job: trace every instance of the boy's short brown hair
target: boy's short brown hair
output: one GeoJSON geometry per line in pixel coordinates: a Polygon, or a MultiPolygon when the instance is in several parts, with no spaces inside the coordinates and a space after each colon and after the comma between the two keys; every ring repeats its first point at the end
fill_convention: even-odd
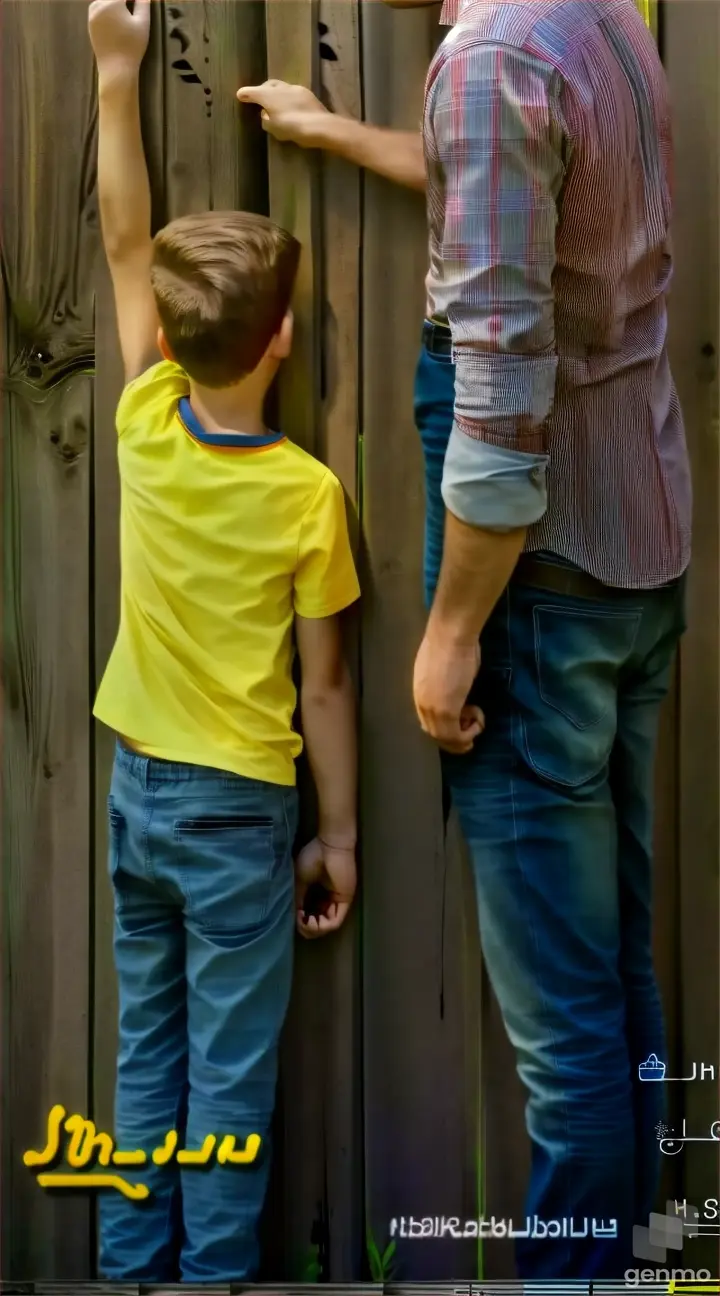
{"type": "Polygon", "coordinates": [[[295,238],[261,215],[231,211],[186,216],[169,223],[154,238],[151,280],[162,327],[175,359],[197,383],[212,388],[231,386],[255,370],[288,311],[298,268],[301,247],[295,238]]]}

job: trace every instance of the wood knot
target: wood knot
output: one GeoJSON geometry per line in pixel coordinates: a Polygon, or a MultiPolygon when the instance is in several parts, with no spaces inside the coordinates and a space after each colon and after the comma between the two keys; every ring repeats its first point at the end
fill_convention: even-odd
{"type": "Polygon", "coordinates": [[[50,351],[43,347],[39,346],[32,349],[26,362],[25,369],[26,376],[32,381],[37,382],[42,382],[48,369],[53,363],[54,358],[50,351]]]}
{"type": "MultiPolygon", "coordinates": [[[[10,368],[10,375],[18,383],[28,383],[39,393],[46,393],[80,374],[90,375],[94,373],[95,360],[91,337],[83,336],[78,338],[58,339],[52,348],[44,341],[33,341],[25,344],[18,353],[10,368]]],[[[62,321],[68,318],[61,306],[55,313],[55,321],[59,328],[62,321]]]]}
{"type": "Polygon", "coordinates": [[[61,459],[68,465],[75,463],[87,446],[88,440],[88,431],[85,423],[81,416],[77,415],[66,423],[52,427],[49,433],[49,439],[51,444],[56,450],[61,459]]]}

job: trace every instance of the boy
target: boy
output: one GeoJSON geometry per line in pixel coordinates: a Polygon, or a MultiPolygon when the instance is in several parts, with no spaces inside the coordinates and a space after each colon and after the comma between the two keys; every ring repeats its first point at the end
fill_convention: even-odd
{"type": "Polygon", "coordinates": [[[140,1205],[113,1191],[101,1200],[101,1271],[106,1278],[123,1281],[225,1281],[253,1277],[258,1261],[257,1227],[267,1182],[267,1149],[276,1082],[278,1040],[290,994],[295,906],[291,853],[297,820],[294,760],[302,744],[291,728],[295,697],[291,674],[293,624],[302,666],[301,706],[305,739],[319,797],[319,838],[303,852],[298,868],[297,925],[311,937],[339,927],[355,891],[356,769],[353,695],[342,655],[337,615],[359,596],[340,485],[326,468],[263,424],[263,398],[292,341],[290,302],[299,256],[297,242],[263,218],[241,213],[210,213],[174,222],[151,241],[149,185],[141,138],[138,81],[149,33],[150,0],[94,0],[88,22],[99,74],[99,193],[104,244],[112,274],[126,384],[116,415],[122,494],[122,597],[119,635],[96,700],[95,715],[119,735],[110,796],[110,867],[115,899],[115,950],[120,1010],[115,1126],[117,1148],[147,1153],[149,1165],[123,1176],[150,1187],[150,1199],[140,1205]],[[217,1136],[208,1170],[155,1164],[151,1155],[174,1129],[189,1152],[217,1136]],[[238,1151],[254,1133],[262,1140],[252,1165],[217,1164],[215,1154],[226,1135],[234,1135],[238,1151]],[[304,919],[303,893],[311,880],[322,880],[330,900],[322,917],[304,919]]]}

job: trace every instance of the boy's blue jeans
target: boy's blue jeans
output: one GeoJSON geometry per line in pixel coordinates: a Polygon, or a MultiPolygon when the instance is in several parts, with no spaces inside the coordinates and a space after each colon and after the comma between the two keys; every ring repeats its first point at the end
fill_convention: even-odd
{"type": "MultiPolygon", "coordinates": [[[[519,1241],[516,1256],[520,1279],[620,1278],[632,1265],[632,1225],[647,1224],[658,1184],[659,1156],[656,1124],[663,1116],[662,1085],[638,1081],[638,1066],[652,1053],[665,1057],[663,1018],[652,958],[651,887],[653,826],[653,768],[660,704],[668,689],[674,652],[683,628],[683,582],[631,596],[609,592],[602,602],[559,595],[511,582],[482,634],[482,666],[473,697],[486,713],[486,730],[467,757],[443,757],[443,771],[472,858],[484,957],[528,1095],[527,1124],[532,1144],[532,1169],[526,1205],[527,1216],[560,1223],[546,1238],[519,1241]],[[617,1238],[593,1237],[593,1221],[617,1221],[617,1238]],[[588,1219],[588,1239],[566,1239],[571,1217],[580,1231],[588,1219]]],[[[415,408],[427,465],[426,598],[431,602],[439,573],[443,539],[442,467],[453,418],[454,368],[451,361],[422,350],[416,379],[415,408]]]]}
{"type": "Polygon", "coordinates": [[[203,1283],[253,1278],[258,1264],[257,1230],[268,1178],[268,1142],[276,1088],[278,1043],[289,1000],[293,956],[294,916],[292,849],[297,820],[296,789],[252,781],[210,769],[149,759],[118,745],[110,793],[110,869],[115,901],[115,955],[119,994],[119,1047],[115,1115],[116,1146],[123,1151],[145,1150],[150,1165],[121,1174],[151,1189],[148,1201],[136,1203],[115,1192],[103,1193],[100,1205],[100,1269],[106,1280],[203,1283]],[[255,1164],[218,1166],[213,1153],[209,1168],[154,1165],[150,1158],[172,1129],[180,1133],[179,1147],[199,1151],[207,1136],[235,1135],[238,1151],[252,1132],[260,1135],[263,1144],[255,1164]]]}

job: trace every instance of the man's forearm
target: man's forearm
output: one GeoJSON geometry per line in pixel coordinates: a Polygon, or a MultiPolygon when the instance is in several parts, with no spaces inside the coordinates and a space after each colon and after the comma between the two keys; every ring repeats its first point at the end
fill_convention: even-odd
{"type": "Polygon", "coordinates": [[[139,99],[139,79],[137,74],[128,73],[100,78],[98,95],[99,107],[98,183],[101,222],[104,244],[109,257],[138,249],[151,240],[151,197],[148,173],[142,139],[139,99]]]}
{"type": "Polygon", "coordinates": [[[322,113],[308,123],[308,145],[334,154],[403,186],[422,191],[427,187],[422,137],[419,131],[402,131],[377,127],[332,113],[322,113]]]}
{"type": "Polygon", "coordinates": [[[337,684],[320,691],[301,689],[301,709],[304,739],[309,762],[317,790],[319,813],[319,836],[330,846],[354,848],[356,837],[357,800],[357,749],[355,699],[350,674],[345,670],[337,684]]]}
{"type": "Polygon", "coordinates": [[[427,638],[435,637],[460,645],[476,643],[493,609],[508,583],[524,546],[526,528],[500,532],[481,529],[467,525],[447,512],[442,564],[437,590],[427,625],[427,638]]]}

